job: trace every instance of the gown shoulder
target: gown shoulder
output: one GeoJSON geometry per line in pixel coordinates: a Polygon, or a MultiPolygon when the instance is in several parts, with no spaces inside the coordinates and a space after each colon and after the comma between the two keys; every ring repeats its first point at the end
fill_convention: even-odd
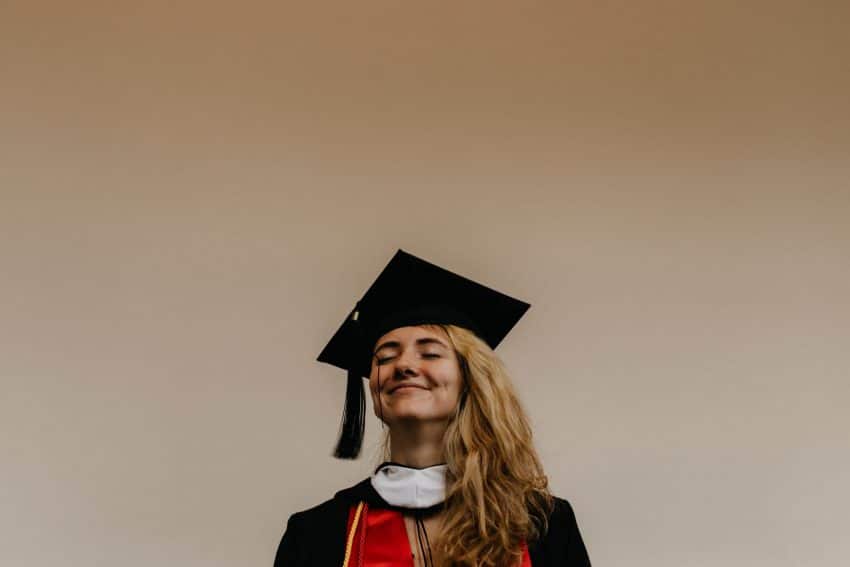
{"type": "Polygon", "coordinates": [[[533,566],[547,566],[590,567],[590,562],[585,544],[578,526],[575,513],[572,506],[568,500],[555,496],[554,505],[548,520],[547,532],[538,540],[530,543],[529,551],[533,566]]]}
{"type": "Polygon", "coordinates": [[[341,565],[345,550],[345,536],[349,507],[352,502],[356,502],[365,489],[367,479],[352,486],[337,492],[333,497],[310,508],[293,513],[289,518],[275,556],[274,567],[297,567],[311,565],[321,566],[326,565],[341,565]]]}

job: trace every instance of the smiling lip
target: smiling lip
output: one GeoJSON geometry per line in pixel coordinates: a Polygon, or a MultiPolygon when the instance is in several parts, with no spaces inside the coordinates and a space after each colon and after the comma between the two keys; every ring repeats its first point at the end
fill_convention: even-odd
{"type": "Polygon", "coordinates": [[[406,389],[427,389],[421,386],[411,384],[407,384],[407,385],[398,386],[389,391],[391,394],[394,393],[399,390],[406,389]]]}

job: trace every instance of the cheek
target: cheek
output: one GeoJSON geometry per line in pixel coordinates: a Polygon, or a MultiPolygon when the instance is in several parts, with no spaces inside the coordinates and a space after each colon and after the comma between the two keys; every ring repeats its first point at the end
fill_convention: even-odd
{"type": "Polygon", "coordinates": [[[373,374],[372,373],[368,382],[368,385],[370,392],[373,396],[377,394],[378,388],[378,381],[377,377],[373,374]]]}
{"type": "Polygon", "coordinates": [[[447,370],[440,380],[440,389],[443,395],[454,400],[459,397],[462,386],[462,379],[457,369],[452,368],[447,370]]]}
{"type": "Polygon", "coordinates": [[[379,381],[379,373],[373,365],[368,382],[368,387],[370,392],[373,397],[377,394],[379,381]]]}

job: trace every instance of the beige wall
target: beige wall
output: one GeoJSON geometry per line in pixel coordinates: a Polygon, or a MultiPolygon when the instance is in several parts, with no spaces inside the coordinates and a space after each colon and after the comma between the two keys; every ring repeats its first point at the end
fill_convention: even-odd
{"type": "MultiPolygon", "coordinates": [[[[850,399],[850,227],[847,3],[842,1],[442,2],[240,2],[18,2],[0,5],[0,564],[7,566],[269,566],[287,517],[366,475],[373,462],[338,463],[330,457],[343,396],[342,374],[313,360],[333,330],[398,246],[529,301],[533,307],[500,349],[522,392],[554,490],[573,502],[595,566],[830,566],[850,561],[850,420],[846,413],[850,399]]],[[[379,433],[373,418],[367,434],[371,452],[379,433]]]]}

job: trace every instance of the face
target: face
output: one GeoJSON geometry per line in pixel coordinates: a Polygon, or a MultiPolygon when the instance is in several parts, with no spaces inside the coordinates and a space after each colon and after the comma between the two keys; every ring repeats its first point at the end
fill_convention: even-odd
{"type": "Polygon", "coordinates": [[[385,334],[376,341],[369,382],[376,415],[389,425],[401,420],[420,420],[441,421],[446,420],[454,413],[460,398],[462,378],[457,358],[445,331],[438,327],[427,327],[411,326],[397,328],[385,334]]]}

